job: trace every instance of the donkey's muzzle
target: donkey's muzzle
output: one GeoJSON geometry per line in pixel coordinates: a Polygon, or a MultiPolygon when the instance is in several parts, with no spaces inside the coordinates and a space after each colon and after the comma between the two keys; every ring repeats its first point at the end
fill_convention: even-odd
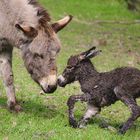
{"type": "Polygon", "coordinates": [[[53,93],[57,88],[57,79],[55,75],[51,75],[45,78],[42,78],[39,83],[42,88],[42,90],[46,93],[53,93]]]}
{"type": "Polygon", "coordinates": [[[42,90],[46,93],[52,93],[57,89],[57,85],[54,86],[50,85],[49,87],[49,84],[46,90],[44,89],[42,90]]]}

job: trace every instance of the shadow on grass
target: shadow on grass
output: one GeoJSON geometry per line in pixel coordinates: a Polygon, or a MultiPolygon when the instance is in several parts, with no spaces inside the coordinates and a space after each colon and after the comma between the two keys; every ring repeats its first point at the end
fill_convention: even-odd
{"type": "Polygon", "coordinates": [[[0,98],[0,108],[5,109],[7,109],[7,99],[5,98],[0,98]]]}
{"type": "MultiPolygon", "coordinates": [[[[41,117],[46,119],[50,119],[55,117],[59,115],[64,115],[60,113],[56,107],[57,106],[52,105],[46,106],[41,103],[42,102],[37,102],[37,103],[31,100],[29,102],[28,100],[23,102],[22,100],[20,101],[19,102],[19,103],[21,106],[23,110],[21,111],[24,113],[32,115],[36,117],[41,117]]],[[[6,109],[8,110],[7,106],[6,102],[7,104],[7,99],[5,98],[0,98],[0,108],[2,109],[6,109]]]]}
{"type": "MultiPolygon", "coordinates": [[[[107,130],[114,131],[116,129],[117,130],[121,129],[123,125],[127,120],[128,119],[124,120],[123,124],[121,121],[120,123],[118,122],[113,121],[113,122],[109,119],[105,120],[105,118],[100,118],[96,117],[92,119],[89,121],[90,126],[91,125],[97,124],[100,128],[105,129],[109,129],[107,130]]],[[[133,125],[129,130],[131,130],[136,131],[140,126],[140,125],[135,122],[138,120],[136,120],[133,125]]]]}
{"type": "MultiPolygon", "coordinates": [[[[103,129],[114,132],[116,133],[121,127],[122,129],[123,124],[127,121],[127,119],[122,122],[119,122],[121,123],[115,121],[114,119],[114,121],[108,118],[105,118],[100,115],[101,116],[96,116],[91,119],[88,123],[88,125],[96,125],[100,127],[102,129],[103,129]]],[[[135,131],[139,130],[140,126],[140,124],[136,122],[139,122],[139,120],[136,120],[133,125],[129,130],[134,131],[135,131]]],[[[78,115],[75,115],[76,120],[78,121],[81,117],[81,116],[77,114],[78,115]]]]}

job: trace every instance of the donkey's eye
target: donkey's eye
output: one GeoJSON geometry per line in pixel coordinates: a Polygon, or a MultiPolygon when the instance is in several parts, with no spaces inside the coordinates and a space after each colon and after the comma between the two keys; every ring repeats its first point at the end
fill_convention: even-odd
{"type": "Polygon", "coordinates": [[[39,55],[39,56],[42,60],[44,57],[43,55],[39,55]]]}
{"type": "Polygon", "coordinates": [[[44,56],[40,54],[37,54],[37,53],[33,56],[38,57],[42,59],[44,58],[44,56]]]}

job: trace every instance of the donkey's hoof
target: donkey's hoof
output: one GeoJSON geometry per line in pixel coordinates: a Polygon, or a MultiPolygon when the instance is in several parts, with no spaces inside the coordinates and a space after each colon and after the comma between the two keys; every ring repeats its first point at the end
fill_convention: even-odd
{"type": "Polygon", "coordinates": [[[18,113],[22,111],[22,107],[18,104],[16,104],[14,108],[14,111],[18,113]]]}
{"type": "Polygon", "coordinates": [[[17,113],[22,111],[22,109],[20,105],[16,103],[10,102],[8,105],[9,110],[12,111],[17,112],[17,113]]]}

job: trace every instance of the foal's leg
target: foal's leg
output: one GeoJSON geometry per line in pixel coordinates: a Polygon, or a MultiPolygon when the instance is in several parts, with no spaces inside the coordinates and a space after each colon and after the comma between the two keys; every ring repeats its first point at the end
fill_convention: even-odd
{"type": "Polygon", "coordinates": [[[9,109],[17,111],[17,112],[21,110],[21,107],[17,104],[15,94],[15,90],[13,82],[13,78],[12,65],[12,49],[8,51],[6,51],[1,53],[0,58],[0,65],[1,73],[3,80],[6,91],[7,96],[8,100],[7,102],[9,109]]]}
{"type": "Polygon", "coordinates": [[[88,94],[83,94],[81,95],[73,95],[69,97],[71,98],[69,98],[67,103],[69,110],[69,121],[70,125],[72,125],[75,129],[78,125],[74,117],[74,106],[77,101],[81,101],[88,102],[90,100],[91,96],[88,94]]]}
{"type": "Polygon", "coordinates": [[[135,99],[134,99],[129,95],[124,92],[124,90],[120,89],[122,88],[116,87],[114,91],[115,91],[116,96],[126,105],[131,109],[131,113],[132,113],[128,120],[126,121],[120,130],[119,133],[123,134],[132,126],[134,122],[140,115],[140,106],[138,106],[135,99]]]}
{"type": "Polygon", "coordinates": [[[100,112],[100,108],[95,106],[91,104],[88,104],[88,108],[86,112],[80,121],[79,120],[78,127],[81,128],[85,127],[88,121],[94,116],[98,113],[100,112]]]}

